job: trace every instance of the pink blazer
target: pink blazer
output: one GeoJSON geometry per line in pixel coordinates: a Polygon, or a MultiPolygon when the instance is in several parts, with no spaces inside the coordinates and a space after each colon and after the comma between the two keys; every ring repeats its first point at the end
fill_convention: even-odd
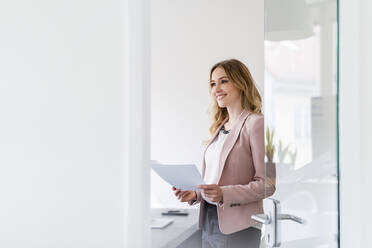
{"type": "MultiPolygon", "coordinates": [[[[244,110],[237,122],[226,139],[220,155],[218,184],[221,188],[223,193],[223,204],[217,207],[218,217],[218,221],[221,232],[225,234],[230,234],[254,225],[256,222],[251,219],[251,215],[263,213],[263,199],[272,195],[275,191],[275,180],[265,180],[265,167],[264,158],[265,154],[264,133],[264,119],[263,115],[257,114],[244,110]]],[[[203,227],[205,201],[201,197],[200,192],[197,192],[197,201],[188,204],[200,203],[199,228],[203,227]]],[[[202,173],[203,179],[205,174],[205,151],[202,169],[202,173]]],[[[215,139],[218,133],[217,131],[208,145],[205,150],[206,151],[208,147],[215,139]]],[[[227,120],[226,118],[217,130],[219,130],[227,120]]]]}

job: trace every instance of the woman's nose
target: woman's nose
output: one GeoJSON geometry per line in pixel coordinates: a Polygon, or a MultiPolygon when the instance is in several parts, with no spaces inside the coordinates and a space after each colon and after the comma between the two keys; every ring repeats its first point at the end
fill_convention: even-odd
{"type": "Polygon", "coordinates": [[[213,86],[212,93],[213,95],[214,93],[214,95],[222,90],[218,87],[216,85],[214,88],[213,86]]]}
{"type": "Polygon", "coordinates": [[[221,85],[218,83],[216,83],[214,87],[213,87],[211,92],[213,93],[211,94],[215,94],[218,93],[222,91],[221,89],[221,85]]]}

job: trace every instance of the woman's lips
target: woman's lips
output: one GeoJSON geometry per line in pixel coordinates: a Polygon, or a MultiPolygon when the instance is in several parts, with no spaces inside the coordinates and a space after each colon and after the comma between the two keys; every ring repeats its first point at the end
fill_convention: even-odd
{"type": "Polygon", "coordinates": [[[218,100],[220,100],[226,96],[228,94],[221,94],[223,95],[219,95],[215,98],[218,100]]]}

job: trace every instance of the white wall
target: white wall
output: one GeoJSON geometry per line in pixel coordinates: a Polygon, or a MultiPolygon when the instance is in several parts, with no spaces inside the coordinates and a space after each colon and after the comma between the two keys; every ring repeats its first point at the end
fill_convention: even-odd
{"type": "Polygon", "coordinates": [[[372,19],[372,2],[369,0],[362,0],[361,3],[360,26],[361,36],[360,40],[361,44],[361,71],[360,104],[360,112],[361,122],[360,120],[361,141],[360,145],[361,149],[361,160],[362,182],[361,186],[362,190],[361,194],[363,200],[361,205],[363,225],[362,227],[363,233],[362,245],[366,247],[371,245],[370,229],[372,221],[372,211],[371,213],[372,205],[371,193],[372,185],[372,159],[371,154],[372,144],[371,146],[372,136],[371,130],[372,124],[372,100],[371,96],[372,92],[372,75],[371,71],[372,65],[372,50],[371,46],[372,42],[372,31],[371,27],[372,19]]]}
{"type": "MultiPolygon", "coordinates": [[[[202,141],[209,137],[209,120],[207,114],[209,101],[208,84],[210,68],[218,61],[230,58],[237,58],[248,65],[258,85],[263,89],[263,69],[264,5],[264,1],[258,0],[250,1],[240,0],[228,1],[224,0],[194,1],[155,0],[151,2],[151,46],[152,54],[151,65],[152,69],[151,118],[151,158],[164,163],[195,163],[201,169],[202,155],[204,148],[202,141]]],[[[157,175],[152,174],[152,207],[169,206],[186,206],[183,204],[178,204],[169,187],[157,175]]]]}
{"type": "Polygon", "coordinates": [[[360,121],[359,102],[360,70],[360,51],[359,10],[358,1],[353,2],[345,0],[340,2],[340,57],[339,80],[340,94],[339,99],[340,145],[340,158],[341,216],[341,239],[342,247],[362,247],[361,233],[362,229],[361,223],[362,209],[361,205],[362,201],[361,183],[360,152],[360,121]]]}
{"type": "Polygon", "coordinates": [[[372,91],[371,82],[372,77],[370,71],[372,64],[372,51],[370,45],[372,42],[372,33],[369,26],[372,21],[371,10],[372,12],[372,5],[370,1],[366,0],[353,1],[341,0],[340,3],[340,154],[341,198],[341,239],[342,247],[370,247],[370,223],[372,223],[372,215],[370,211],[372,207],[372,201],[370,196],[372,185],[371,179],[372,173],[370,151],[371,147],[370,142],[372,138],[370,128],[372,124],[371,108],[372,102],[370,95],[372,91]]]}
{"type": "Polygon", "coordinates": [[[41,247],[123,247],[122,184],[121,180],[122,152],[122,101],[123,33],[122,6],[121,1],[46,1],[38,0],[30,1],[0,1],[0,211],[0,247],[14,248],[41,247]]]}

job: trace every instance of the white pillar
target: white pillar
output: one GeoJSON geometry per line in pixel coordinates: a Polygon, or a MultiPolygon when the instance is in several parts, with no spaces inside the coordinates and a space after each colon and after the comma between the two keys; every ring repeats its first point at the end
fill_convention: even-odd
{"type": "Polygon", "coordinates": [[[361,79],[360,74],[360,10],[359,1],[340,0],[340,37],[340,55],[339,80],[340,94],[339,99],[340,127],[339,131],[340,143],[340,173],[341,201],[341,248],[354,247],[369,247],[362,245],[362,218],[363,214],[361,205],[362,201],[361,173],[360,144],[361,135],[360,130],[360,103],[359,103],[361,79]]]}
{"type": "Polygon", "coordinates": [[[371,47],[372,41],[372,33],[371,29],[372,17],[371,13],[372,9],[372,4],[370,0],[361,0],[360,13],[360,32],[361,36],[360,39],[361,61],[360,96],[360,128],[361,138],[360,147],[362,178],[362,190],[361,194],[362,200],[361,207],[362,205],[362,226],[363,234],[361,247],[369,247],[371,242],[370,232],[370,228],[372,221],[372,215],[371,211],[372,207],[372,200],[370,196],[371,195],[372,183],[371,179],[372,175],[372,162],[371,151],[372,133],[371,129],[372,125],[372,100],[371,96],[372,92],[372,75],[371,71],[372,65],[372,51],[371,47]]]}
{"type": "Polygon", "coordinates": [[[149,0],[124,0],[125,45],[124,54],[125,61],[124,76],[125,80],[124,85],[124,158],[124,168],[123,172],[124,192],[123,198],[124,202],[124,247],[150,247],[150,189],[150,170],[149,166],[150,152],[150,68],[149,13],[149,0]]]}

